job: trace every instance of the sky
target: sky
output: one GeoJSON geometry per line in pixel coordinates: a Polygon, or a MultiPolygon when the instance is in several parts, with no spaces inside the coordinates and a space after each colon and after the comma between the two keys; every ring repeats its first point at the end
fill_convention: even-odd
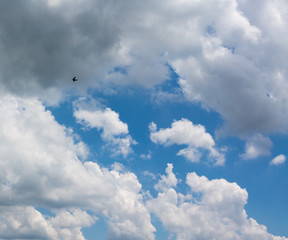
{"type": "Polygon", "coordinates": [[[121,240],[288,240],[288,168],[287,164],[288,120],[288,44],[288,3],[284,0],[157,0],[124,0],[120,1],[108,0],[0,0],[0,239],[37,239],[90,240],[94,239],[121,240]],[[74,75],[79,79],[72,83],[74,75]]]}

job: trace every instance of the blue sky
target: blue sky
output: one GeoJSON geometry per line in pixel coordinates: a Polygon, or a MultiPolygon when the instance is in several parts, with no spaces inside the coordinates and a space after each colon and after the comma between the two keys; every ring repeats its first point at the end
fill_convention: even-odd
{"type": "Polygon", "coordinates": [[[133,239],[146,240],[150,239],[251,240],[286,240],[288,236],[287,225],[288,206],[287,143],[288,112],[287,83],[287,20],[288,4],[281,0],[273,1],[211,0],[202,2],[190,0],[132,1],[52,0],[28,1],[0,1],[0,83],[0,239],[133,239]],[[74,75],[80,80],[71,82],[74,75]]]}

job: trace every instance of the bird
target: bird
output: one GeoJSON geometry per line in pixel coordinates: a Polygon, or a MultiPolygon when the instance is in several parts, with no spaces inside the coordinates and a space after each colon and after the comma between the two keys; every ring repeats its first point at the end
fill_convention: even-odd
{"type": "Polygon", "coordinates": [[[75,82],[79,80],[74,76],[72,79],[73,82],[75,82]]]}

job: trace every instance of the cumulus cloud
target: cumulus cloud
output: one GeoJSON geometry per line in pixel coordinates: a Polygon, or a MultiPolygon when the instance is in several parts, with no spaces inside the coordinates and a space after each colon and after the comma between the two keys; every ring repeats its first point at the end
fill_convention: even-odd
{"type": "Polygon", "coordinates": [[[94,108],[86,108],[80,103],[74,110],[74,117],[76,118],[77,122],[89,128],[95,128],[102,131],[101,135],[102,139],[108,143],[112,152],[117,155],[122,155],[125,157],[132,152],[131,145],[138,143],[129,135],[128,126],[127,124],[122,122],[119,118],[119,114],[109,108],[102,109],[98,107],[94,108]]]}
{"type": "Polygon", "coordinates": [[[166,175],[161,175],[161,180],[155,185],[155,189],[159,191],[162,191],[166,189],[167,188],[174,187],[176,186],[178,181],[175,175],[172,170],[173,170],[173,165],[169,163],[167,165],[166,171],[165,169],[166,175]]]}
{"type": "Polygon", "coordinates": [[[191,237],[202,239],[251,239],[286,240],[286,238],[273,236],[267,232],[266,227],[247,217],[244,207],[247,201],[247,192],[235,183],[230,183],[223,179],[209,180],[194,173],[187,174],[186,181],[191,190],[186,194],[177,193],[175,189],[179,181],[173,172],[173,165],[168,163],[165,174],[154,187],[159,192],[156,198],[150,196],[148,200],[144,200],[141,186],[135,174],[126,171],[122,164],[114,163],[111,169],[100,167],[97,163],[88,161],[83,163],[79,159],[78,143],[71,132],[63,126],[59,125],[49,111],[37,100],[33,98],[21,98],[7,95],[0,98],[0,120],[1,124],[0,133],[0,169],[6,169],[0,172],[0,238],[7,239],[35,238],[40,239],[84,239],[81,229],[97,222],[97,216],[104,216],[107,220],[109,229],[107,239],[155,239],[154,235],[155,229],[151,222],[150,211],[160,218],[165,228],[179,239],[191,239],[191,237]],[[48,216],[42,214],[38,208],[49,209],[52,213],[48,216]]]}
{"type": "MultiPolygon", "coordinates": [[[[163,225],[171,234],[175,234],[177,239],[181,240],[192,239],[197,239],[206,240],[210,239],[221,240],[249,240],[264,239],[271,240],[282,239],[284,240],[288,238],[275,236],[268,233],[266,227],[257,223],[254,219],[248,217],[244,207],[247,202],[248,195],[246,190],[242,188],[235,183],[231,183],[223,179],[216,179],[210,180],[203,176],[199,176],[194,172],[187,174],[186,180],[186,184],[190,187],[190,191],[185,195],[179,193],[172,187],[164,188],[158,194],[157,198],[152,199],[147,202],[147,207],[161,220],[163,225]]],[[[169,170],[166,177],[172,174],[169,170]]],[[[171,164],[166,168],[171,169],[171,164]]]]}
{"type": "Polygon", "coordinates": [[[42,214],[32,207],[18,207],[12,206],[14,207],[1,206],[0,209],[1,214],[0,217],[0,221],[1,225],[0,230],[0,235],[1,239],[17,239],[20,237],[23,239],[33,239],[31,238],[38,239],[55,239],[59,236],[56,229],[52,225],[52,224],[43,217],[42,214]]]}
{"type": "Polygon", "coordinates": [[[154,239],[154,228],[151,223],[149,213],[145,207],[140,192],[142,186],[133,173],[123,171],[118,168],[111,169],[102,168],[95,162],[81,162],[78,157],[78,144],[64,126],[59,125],[51,114],[38,100],[19,98],[8,95],[0,98],[1,123],[0,134],[1,143],[0,152],[0,193],[1,219],[0,236],[11,236],[16,239],[27,237],[32,239],[35,235],[37,239],[45,236],[49,239],[74,239],[77,235],[82,240],[81,227],[91,225],[95,220],[93,216],[89,216],[84,210],[88,210],[96,215],[104,216],[108,219],[109,235],[113,239],[126,239],[127,234],[133,239],[154,239]],[[34,206],[55,210],[56,217],[46,219],[36,210],[34,206]],[[20,231],[12,231],[16,229],[20,231]]]}
{"type": "Polygon", "coordinates": [[[245,146],[245,153],[241,155],[242,158],[246,160],[253,159],[262,156],[266,156],[271,154],[270,149],[271,151],[272,145],[272,141],[270,140],[271,139],[260,134],[256,134],[251,137],[247,139],[245,146]]]}
{"type": "Polygon", "coordinates": [[[0,235],[1,239],[64,239],[66,240],[71,239],[83,240],[85,239],[81,231],[81,227],[87,227],[94,223],[96,219],[95,217],[89,215],[84,211],[78,209],[74,209],[70,211],[62,210],[53,217],[45,217],[38,211],[34,207],[30,206],[22,207],[24,206],[14,206],[6,207],[1,206],[0,211],[1,215],[0,220],[1,225],[0,230],[0,235]]]}
{"type": "MultiPolygon", "coordinates": [[[[270,133],[286,130],[288,121],[287,44],[288,40],[287,15],[288,3],[284,0],[242,1],[238,0],[176,1],[166,0],[126,1],[98,0],[68,0],[16,1],[0,1],[0,108],[1,112],[0,119],[0,201],[2,221],[12,219],[8,227],[0,232],[11,238],[30,237],[30,233],[39,238],[58,236],[62,230],[56,229],[51,220],[42,216],[33,206],[37,205],[64,210],[56,213],[54,222],[62,216],[86,216],[83,208],[107,216],[110,228],[109,238],[153,239],[153,227],[150,222],[149,214],[142,203],[140,191],[141,186],[134,174],[116,168],[112,170],[102,168],[96,163],[78,161],[87,157],[89,149],[82,141],[76,141],[69,129],[59,125],[52,116],[36,98],[55,104],[70,94],[85,94],[87,89],[102,88],[126,84],[152,87],[169,78],[169,65],[180,76],[179,85],[187,99],[208,109],[216,110],[226,122],[217,133],[221,135],[238,135],[247,140],[244,158],[248,159],[270,154],[271,142],[266,136],[270,133]],[[39,226],[33,230],[29,219],[36,218],[39,226]],[[72,86],[71,79],[76,74],[80,81],[72,86]],[[17,98],[5,94],[8,92],[23,97],[17,98]],[[71,210],[61,209],[65,206],[71,210]]],[[[220,165],[224,163],[223,154],[216,149],[214,139],[204,129],[188,121],[183,120],[172,123],[171,128],[157,130],[157,125],[151,124],[152,141],[166,145],[177,144],[188,146],[177,153],[192,161],[199,161],[203,149],[220,165]],[[179,135],[183,125],[192,132],[179,135]],[[193,140],[194,133],[201,141],[193,140]]],[[[127,124],[120,121],[118,113],[108,108],[82,112],[84,125],[101,129],[103,139],[115,146],[116,152],[124,156],[131,152],[131,146],[134,142],[129,134],[127,124]],[[93,114],[97,115],[98,122],[89,119],[93,114]]],[[[170,168],[170,178],[163,178],[157,202],[162,199],[185,199],[171,188],[175,182],[170,168]]],[[[254,234],[250,227],[254,226],[261,232],[267,231],[253,220],[244,220],[247,225],[244,236],[254,234]]],[[[242,207],[245,198],[242,190],[238,190],[237,200],[242,207]]],[[[75,229],[65,230],[76,234],[81,226],[92,223],[92,221],[79,223],[75,229]]],[[[172,206],[177,212],[182,206],[173,202],[172,206]]],[[[275,162],[279,163],[283,157],[277,156],[275,162]]],[[[175,218],[180,226],[183,218],[175,218]]],[[[187,211],[182,215],[187,218],[187,211]]],[[[219,229],[223,226],[220,220],[219,229]]]]}
{"type": "Polygon", "coordinates": [[[183,156],[187,159],[192,162],[199,162],[201,157],[201,153],[198,149],[203,149],[209,151],[209,157],[215,161],[215,165],[223,165],[225,161],[224,155],[218,151],[215,147],[215,143],[211,135],[207,133],[205,127],[199,124],[195,125],[190,121],[186,119],[180,119],[182,120],[172,122],[171,128],[161,129],[157,132],[157,127],[155,123],[151,123],[149,127],[150,131],[150,138],[152,142],[166,146],[169,146],[174,144],[181,145],[187,145],[187,147],[181,150],[176,154],[183,156]]]}
{"type": "Polygon", "coordinates": [[[217,110],[226,122],[218,133],[223,134],[250,135],[258,132],[266,134],[286,129],[288,117],[287,76],[287,46],[288,34],[286,26],[288,5],[285,0],[271,1],[210,0],[203,2],[161,0],[157,2],[150,0],[140,2],[130,0],[118,2],[107,0],[70,1],[45,0],[39,1],[28,0],[0,4],[0,47],[1,51],[0,70],[1,91],[8,91],[24,95],[34,95],[56,102],[63,97],[63,93],[82,92],[87,88],[104,87],[117,84],[139,84],[143,86],[152,86],[170,78],[167,63],[172,66],[181,79],[179,83],[187,99],[199,103],[205,108],[217,110]],[[79,77],[81,84],[71,87],[71,78],[74,74],[79,77]]]}
{"type": "Polygon", "coordinates": [[[285,163],[286,161],[286,156],[282,154],[281,154],[277,156],[270,161],[270,165],[280,165],[285,163]]]}
{"type": "MultiPolygon", "coordinates": [[[[172,64],[182,79],[179,82],[187,98],[194,102],[201,103],[203,107],[213,109],[220,113],[226,122],[219,134],[227,134],[246,135],[258,132],[267,133],[284,130],[287,125],[287,104],[287,84],[283,81],[287,77],[285,67],[287,61],[286,56],[288,48],[283,46],[283,39],[287,39],[288,33],[283,24],[288,19],[284,12],[288,5],[283,1],[264,1],[253,4],[246,1],[225,1],[225,8],[219,0],[202,3],[202,8],[198,6],[202,11],[202,15],[197,19],[201,24],[195,23],[196,33],[200,26],[198,41],[194,44],[197,51],[191,51],[186,58],[177,59],[172,64]],[[208,5],[217,12],[217,16],[210,12],[208,5]],[[203,36],[204,27],[208,27],[205,35],[203,36]],[[267,96],[274,96],[273,98],[267,96]]],[[[183,0],[183,5],[192,10],[196,6],[183,0]]]]}

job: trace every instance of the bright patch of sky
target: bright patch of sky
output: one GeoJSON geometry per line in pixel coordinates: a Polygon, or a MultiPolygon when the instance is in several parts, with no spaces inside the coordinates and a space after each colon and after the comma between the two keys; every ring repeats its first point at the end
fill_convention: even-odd
{"type": "Polygon", "coordinates": [[[66,0],[62,1],[48,0],[40,1],[29,0],[25,1],[0,1],[0,239],[63,239],[160,240],[164,239],[237,240],[287,240],[288,202],[287,148],[288,136],[288,75],[287,71],[288,39],[288,3],[283,0],[244,1],[240,0],[176,1],[165,0],[155,1],[66,0]],[[72,83],[74,75],[79,79],[72,83]]]}

